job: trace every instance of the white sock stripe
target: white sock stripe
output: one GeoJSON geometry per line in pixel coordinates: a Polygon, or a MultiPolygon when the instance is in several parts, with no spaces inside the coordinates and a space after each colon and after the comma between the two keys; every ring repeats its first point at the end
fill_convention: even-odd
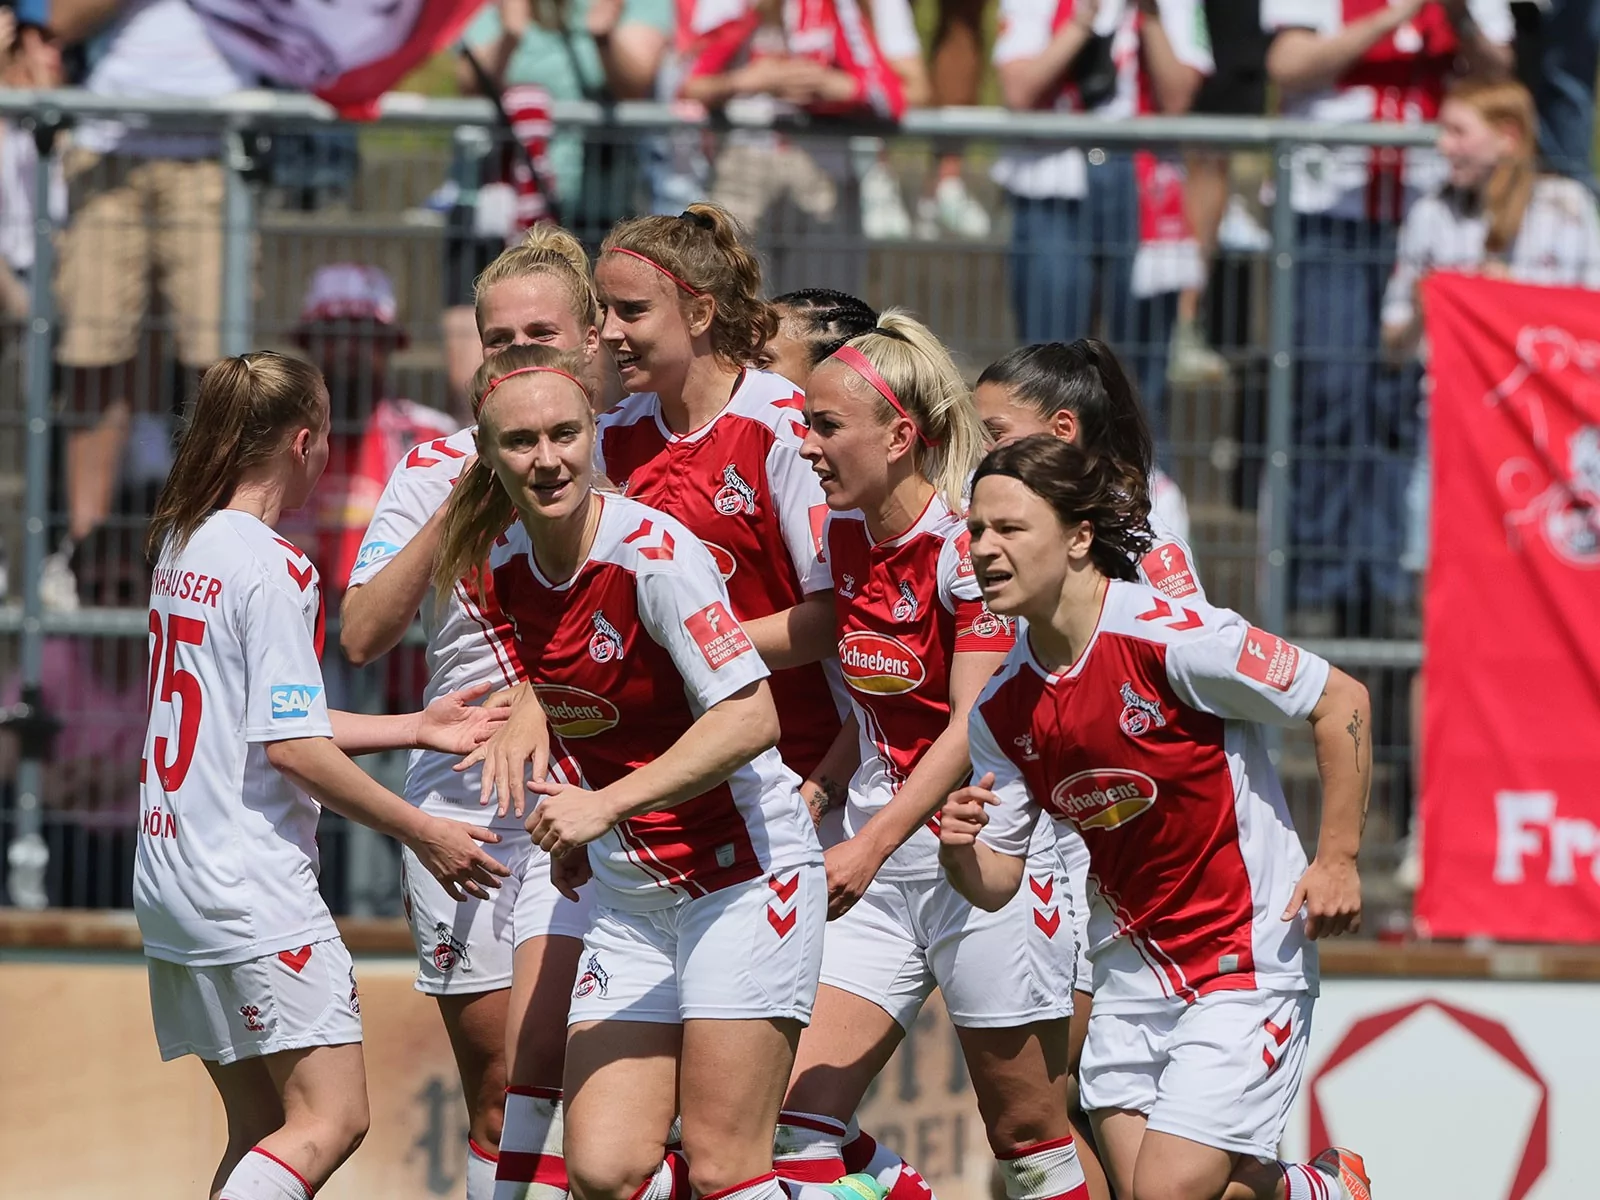
{"type": "Polygon", "coordinates": [[[563,1120],[564,1106],[560,1100],[508,1092],[505,1098],[504,1118],[500,1144],[500,1152],[559,1155],[563,1136],[563,1120]]]}
{"type": "Polygon", "coordinates": [[[257,1147],[246,1153],[230,1174],[220,1190],[221,1200],[311,1200],[313,1194],[310,1187],[297,1172],[268,1152],[257,1147]]]}
{"type": "Polygon", "coordinates": [[[841,1156],[846,1127],[830,1118],[795,1112],[783,1112],[775,1130],[774,1141],[774,1162],[785,1162],[837,1158],[841,1156]]]}
{"type": "Polygon", "coordinates": [[[1052,1200],[1085,1187],[1085,1178],[1079,1161],[1075,1142],[1069,1142],[1001,1161],[1000,1166],[1008,1200],[1052,1200]]]}

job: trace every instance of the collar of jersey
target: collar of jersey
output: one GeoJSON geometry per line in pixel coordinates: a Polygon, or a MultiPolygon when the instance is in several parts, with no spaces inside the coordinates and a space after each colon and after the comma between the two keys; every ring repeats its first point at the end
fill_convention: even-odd
{"type": "Polygon", "coordinates": [[[680,435],[671,430],[665,422],[659,395],[656,396],[653,416],[658,429],[669,444],[683,444],[696,442],[705,436],[731,408],[735,399],[746,381],[748,373],[747,369],[741,368],[730,390],[728,400],[715,414],[700,426],[680,435]]]}
{"type": "Polygon", "coordinates": [[[1117,581],[1111,579],[1103,596],[1095,628],[1088,642],[1076,660],[1065,669],[1055,672],[1048,671],[1038,659],[1026,629],[1019,630],[1019,639],[1024,647],[1029,666],[1051,685],[1080,676],[1100,637],[1113,588],[1117,587],[1117,581]]]}
{"type": "Polygon", "coordinates": [[[930,496],[923,509],[909,527],[899,535],[873,543],[873,550],[885,550],[896,549],[904,545],[917,535],[926,531],[928,527],[949,511],[948,506],[943,504],[941,495],[936,489],[930,496]]]}
{"type": "Polygon", "coordinates": [[[538,563],[530,535],[527,555],[530,571],[540,585],[553,591],[562,592],[570,589],[581,577],[585,569],[594,559],[595,548],[600,544],[606,519],[605,494],[597,489],[591,493],[601,505],[601,512],[597,525],[595,537],[588,554],[578,565],[569,579],[562,583],[552,583],[543,573],[538,563]]]}

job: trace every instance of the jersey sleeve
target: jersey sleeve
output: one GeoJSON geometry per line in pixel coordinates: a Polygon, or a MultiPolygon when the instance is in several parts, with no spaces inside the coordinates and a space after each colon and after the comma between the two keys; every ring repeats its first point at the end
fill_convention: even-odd
{"type": "Polygon", "coordinates": [[[963,528],[956,536],[947,540],[941,551],[938,568],[940,601],[955,617],[954,653],[986,652],[1003,654],[1010,651],[1015,641],[1013,622],[990,612],[984,604],[971,563],[970,550],[970,534],[963,528]]]}
{"type": "Polygon", "coordinates": [[[311,737],[332,737],[332,731],[318,656],[307,626],[308,612],[302,605],[319,603],[315,587],[304,592],[305,600],[297,599],[265,579],[257,579],[233,618],[244,649],[246,703],[244,736],[247,742],[260,743],[311,737]]]}
{"type": "Polygon", "coordinates": [[[1037,57],[1049,46],[1052,34],[1051,26],[1055,6],[1047,0],[1001,0],[998,30],[992,56],[994,64],[1001,65],[1037,57]]]}
{"type": "Polygon", "coordinates": [[[1468,9],[1472,18],[1488,41],[1496,45],[1510,46],[1515,38],[1515,20],[1508,0],[1468,0],[1468,9]]]}
{"type": "Polygon", "coordinates": [[[801,578],[801,591],[803,595],[811,595],[820,592],[832,591],[834,587],[834,578],[827,550],[832,524],[832,517],[826,507],[822,515],[817,537],[817,552],[812,562],[809,573],[801,578]]]}
{"type": "Polygon", "coordinates": [[[781,438],[769,450],[766,461],[768,486],[787,550],[804,594],[831,589],[831,580],[822,587],[812,587],[812,579],[817,576],[816,565],[821,553],[821,538],[829,510],[819,482],[809,463],[800,457],[797,445],[781,438]]]}
{"type": "Polygon", "coordinates": [[[681,528],[675,531],[677,542],[672,558],[641,566],[637,575],[639,613],[651,637],[668,651],[684,682],[687,694],[701,712],[771,674],[740,624],[734,617],[726,590],[711,554],[692,534],[681,528]]]}
{"type": "Polygon", "coordinates": [[[419,531],[448,498],[450,487],[448,480],[434,478],[431,473],[408,467],[403,460],[392,472],[381,495],[355,558],[348,582],[350,588],[358,587],[370,581],[419,531]]]}
{"type": "Polygon", "coordinates": [[[1040,815],[1040,810],[1018,768],[1001,750],[994,734],[987,723],[981,700],[970,711],[968,729],[970,754],[973,768],[972,780],[975,785],[991,772],[995,778],[991,789],[1000,801],[987,809],[988,823],[979,834],[979,841],[1000,853],[1019,858],[1027,856],[1040,815]]]}
{"type": "Polygon", "coordinates": [[[1425,196],[1416,201],[1405,216],[1398,235],[1395,264],[1385,288],[1381,309],[1381,321],[1384,326],[1408,328],[1415,318],[1417,288],[1427,267],[1427,235],[1443,216],[1433,196],[1425,196]]]}
{"type": "Polygon", "coordinates": [[[1192,551],[1183,539],[1171,533],[1159,534],[1151,549],[1140,561],[1138,570],[1141,580],[1170,598],[1177,599],[1192,598],[1205,599],[1192,551]]]}
{"type": "Polygon", "coordinates": [[[878,0],[870,6],[875,39],[884,57],[890,61],[918,58],[922,55],[922,46],[916,30],[913,11],[909,0],[878,0]]]}
{"type": "Polygon", "coordinates": [[[1179,61],[1207,76],[1214,74],[1216,69],[1204,4],[1199,0],[1159,0],[1160,22],[1179,61]]]}
{"type": "Polygon", "coordinates": [[[1249,624],[1243,617],[1231,610],[1203,607],[1204,630],[1169,644],[1165,655],[1168,678],[1179,699],[1188,706],[1223,718],[1286,726],[1307,720],[1322,695],[1330,669],[1327,661],[1271,633],[1249,624]]]}
{"type": "Polygon", "coordinates": [[[1271,33],[1294,28],[1310,30],[1323,35],[1330,35],[1338,32],[1342,24],[1341,0],[1261,0],[1261,19],[1263,31],[1271,33]]]}

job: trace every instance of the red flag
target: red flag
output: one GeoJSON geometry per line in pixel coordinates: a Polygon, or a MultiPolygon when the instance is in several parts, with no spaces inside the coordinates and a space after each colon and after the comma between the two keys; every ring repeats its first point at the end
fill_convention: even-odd
{"type": "Polygon", "coordinates": [[[1432,560],[1427,581],[1423,742],[1423,879],[1415,907],[1420,927],[1435,936],[1574,942],[1600,942],[1600,460],[1600,293],[1439,274],[1423,285],[1434,388],[1430,404],[1433,446],[1432,560]]]}
{"type": "Polygon", "coordinates": [[[283,86],[313,91],[349,118],[369,119],[377,114],[377,99],[420,63],[454,43],[481,5],[481,0],[267,0],[190,0],[218,48],[238,66],[283,86]]]}

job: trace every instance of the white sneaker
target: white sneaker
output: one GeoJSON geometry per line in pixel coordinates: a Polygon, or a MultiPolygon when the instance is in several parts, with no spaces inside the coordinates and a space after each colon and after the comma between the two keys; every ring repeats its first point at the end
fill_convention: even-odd
{"type": "Polygon", "coordinates": [[[868,239],[874,241],[906,240],[911,235],[912,223],[903,201],[898,182],[886,164],[880,160],[875,162],[863,172],[860,182],[860,197],[862,229],[868,239]]]}
{"type": "Polygon", "coordinates": [[[1207,343],[1203,334],[1193,321],[1177,323],[1171,340],[1167,376],[1169,384],[1178,387],[1220,384],[1229,377],[1229,367],[1227,361],[1207,343]]]}
{"type": "Polygon", "coordinates": [[[1238,253],[1263,253],[1272,248],[1272,235],[1253,214],[1242,196],[1235,194],[1230,197],[1226,212],[1218,230],[1218,243],[1221,248],[1238,253]]]}
{"type": "Polygon", "coordinates": [[[40,600],[46,610],[57,612],[74,612],[80,607],[76,579],[70,564],[72,548],[70,543],[64,543],[55,552],[46,557],[43,563],[39,583],[40,600]]]}
{"type": "Polygon", "coordinates": [[[924,240],[937,240],[944,231],[968,240],[985,240],[991,235],[992,222],[988,211],[967,189],[963,179],[958,176],[949,176],[939,181],[932,197],[923,197],[918,204],[917,235],[924,240]]]}

